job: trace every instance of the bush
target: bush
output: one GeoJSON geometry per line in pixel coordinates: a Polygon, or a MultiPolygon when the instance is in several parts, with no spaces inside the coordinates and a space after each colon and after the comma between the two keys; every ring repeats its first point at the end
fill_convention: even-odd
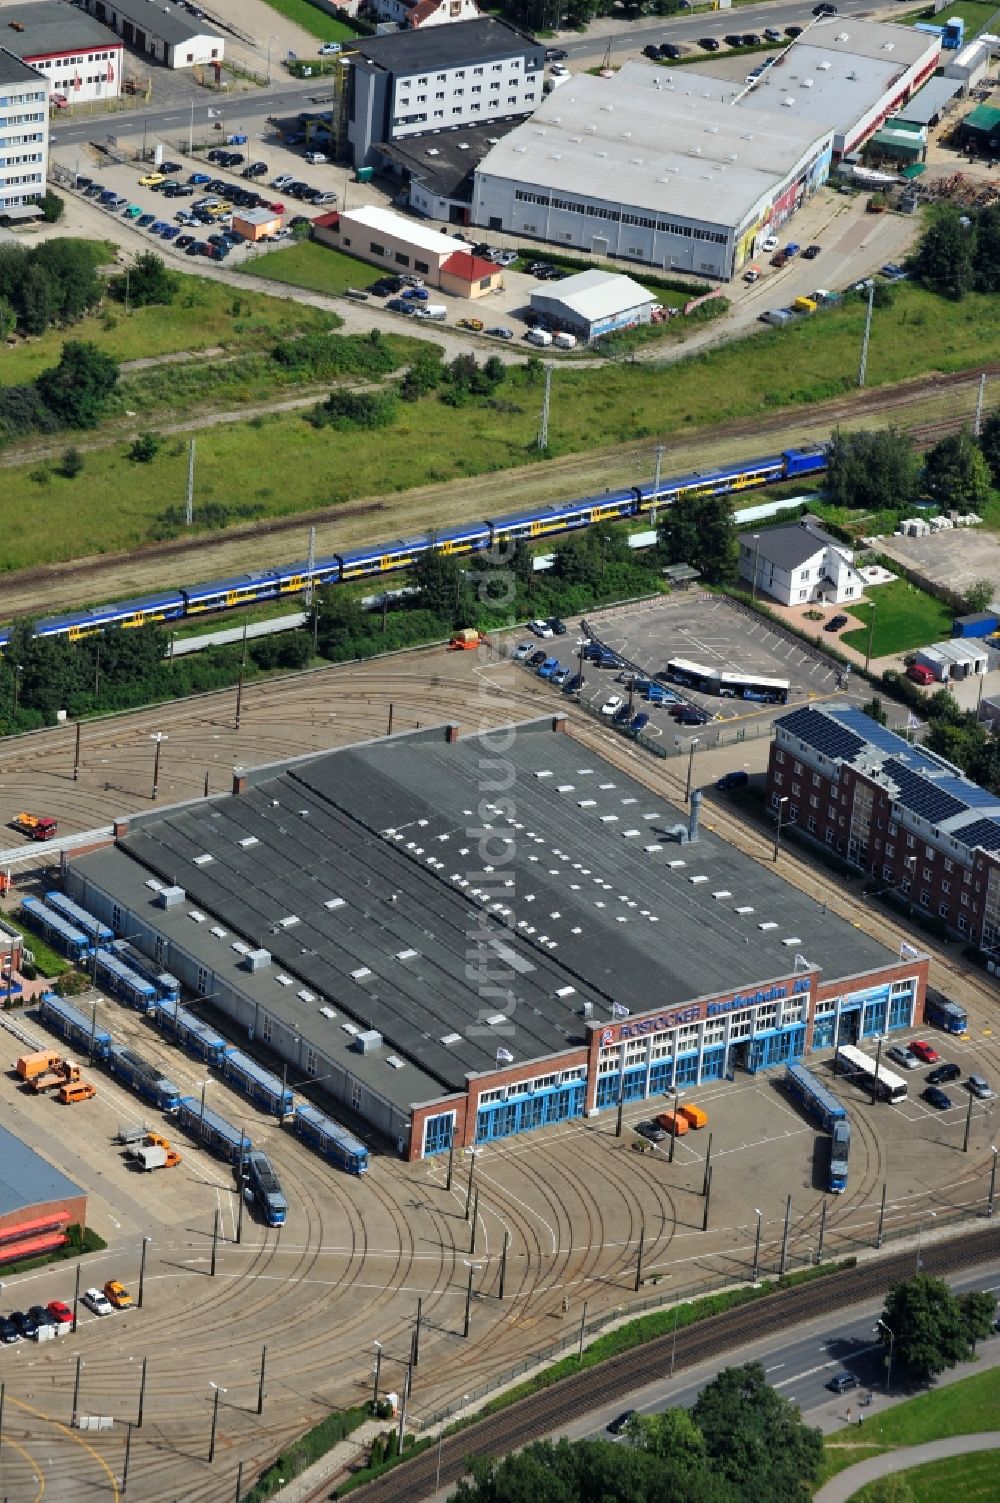
{"type": "Polygon", "coordinates": [[[78,449],[74,447],[69,447],[63,453],[58,468],[58,473],[66,479],[73,479],[82,472],[84,465],[83,457],[78,449]]]}
{"type": "Polygon", "coordinates": [[[391,425],[395,418],[398,404],[396,393],[382,393],[343,391],[338,390],[331,393],[324,403],[318,404],[307,419],[317,428],[329,426],[343,430],[356,429],[372,430],[391,425]]]}
{"type": "Polygon", "coordinates": [[[152,433],[148,433],[139,436],[131,444],[128,457],[131,462],[146,464],[150,463],[155,459],[160,447],[160,439],[152,433]]]}

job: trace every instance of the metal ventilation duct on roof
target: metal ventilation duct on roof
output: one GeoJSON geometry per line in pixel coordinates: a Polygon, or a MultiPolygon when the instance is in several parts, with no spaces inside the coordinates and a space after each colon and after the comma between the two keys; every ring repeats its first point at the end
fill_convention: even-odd
{"type": "Polygon", "coordinates": [[[186,895],[184,889],[176,885],[171,885],[160,890],[155,900],[156,905],[166,909],[177,907],[185,901],[186,895]]]}
{"type": "Polygon", "coordinates": [[[248,951],[241,961],[243,967],[253,973],[258,973],[271,964],[271,954],[267,949],[259,948],[248,951]]]}
{"type": "Polygon", "coordinates": [[[383,1041],[382,1035],[378,1030],[370,1029],[358,1033],[350,1046],[352,1050],[366,1055],[375,1053],[382,1047],[383,1041]]]}

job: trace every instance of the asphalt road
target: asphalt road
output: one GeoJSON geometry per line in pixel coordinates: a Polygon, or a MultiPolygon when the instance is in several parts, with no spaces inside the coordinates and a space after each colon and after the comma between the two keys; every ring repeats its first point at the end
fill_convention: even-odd
{"type": "MultiPolygon", "coordinates": [[[[557,45],[565,49],[569,61],[603,55],[610,42],[612,64],[618,64],[650,42],[695,43],[702,36],[721,37],[731,31],[763,33],[765,28],[783,29],[790,25],[806,26],[814,20],[811,3],[762,3],[733,10],[657,19],[605,36],[593,33],[577,38],[560,38],[557,45]]],[[[842,0],[837,9],[840,16],[871,16],[873,7],[864,0],[842,0]]],[[[705,52],[706,63],[710,61],[712,54],[705,52]]]]}
{"type": "MultiPolygon", "coordinates": [[[[909,1390],[896,1373],[891,1399],[887,1397],[884,1349],[874,1335],[875,1322],[883,1307],[881,1302],[859,1306],[851,1318],[831,1325],[829,1316],[787,1335],[730,1353],[728,1366],[759,1360],[775,1389],[796,1402],[809,1421],[827,1432],[841,1428],[847,1421],[849,1408],[857,1418],[858,1398],[863,1388],[871,1388],[874,1398],[869,1414],[885,1408],[887,1402],[904,1400],[923,1390],[909,1390]],[[835,1397],[827,1386],[833,1375],[846,1370],[858,1377],[859,1389],[835,1397]]],[[[682,1383],[658,1382],[633,1394],[628,1400],[587,1415],[558,1433],[572,1439],[605,1435],[606,1424],[629,1407],[645,1414],[680,1405],[689,1407],[716,1374],[717,1363],[684,1375],[682,1383]]],[[[1000,1291],[1000,1263],[994,1263],[950,1282],[954,1293],[976,1290],[1000,1291]]],[[[1000,1335],[981,1345],[978,1366],[1000,1364],[1000,1335]]],[[[953,1377],[968,1376],[969,1369],[960,1368],[953,1377]]]]}

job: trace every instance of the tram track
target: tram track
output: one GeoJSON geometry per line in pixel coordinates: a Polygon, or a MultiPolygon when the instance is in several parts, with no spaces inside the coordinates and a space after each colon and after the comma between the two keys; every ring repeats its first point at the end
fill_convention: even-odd
{"type": "MultiPolygon", "coordinates": [[[[715,1358],[721,1358],[734,1349],[819,1316],[833,1314],[882,1295],[893,1282],[912,1273],[912,1256],[908,1251],[830,1275],[817,1281],[773,1294],[738,1309],[653,1340],[558,1383],[444,1439],[439,1450],[433,1447],[353,1494],[365,1503],[414,1503],[435,1493],[439,1476],[442,1487],[456,1483],[465,1472],[468,1456],[504,1455],[557,1430],[568,1421],[610,1402],[626,1400],[634,1389],[715,1358]]],[[[954,1241],[926,1247],[922,1257],[927,1272],[943,1277],[985,1261],[1000,1252],[1000,1227],[991,1226],[954,1241]]],[[[312,1491],[302,1503],[319,1503],[332,1495],[329,1482],[312,1491]]]]}

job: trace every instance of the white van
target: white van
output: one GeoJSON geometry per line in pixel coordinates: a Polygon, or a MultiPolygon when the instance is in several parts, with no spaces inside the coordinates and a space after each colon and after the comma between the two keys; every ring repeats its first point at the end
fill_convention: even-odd
{"type": "Polygon", "coordinates": [[[576,335],[566,332],[557,332],[553,337],[552,342],[554,347],[565,350],[575,349],[577,342],[576,335]]]}
{"type": "Polygon", "coordinates": [[[437,305],[428,303],[417,307],[416,316],[426,320],[441,321],[445,321],[447,317],[447,309],[446,305],[437,305]]]}
{"type": "Polygon", "coordinates": [[[529,330],[525,336],[526,341],[537,346],[548,347],[553,344],[553,335],[546,330],[539,328],[534,328],[529,330]]]}

